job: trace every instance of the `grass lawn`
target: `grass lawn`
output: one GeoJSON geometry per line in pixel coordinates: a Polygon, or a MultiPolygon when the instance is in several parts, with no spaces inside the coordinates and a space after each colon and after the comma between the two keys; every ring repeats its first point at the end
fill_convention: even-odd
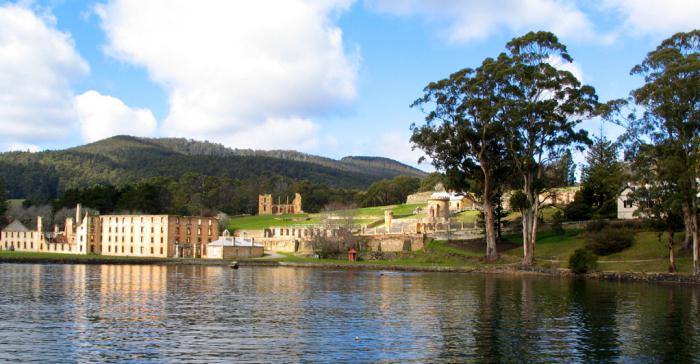
{"type": "Polygon", "coordinates": [[[232,230],[247,229],[262,229],[270,227],[278,227],[296,225],[308,225],[320,223],[320,218],[318,214],[290,214],[286,215],[271,215],[253,216],[233,217],[228,220],[228,229],[232,230]]]}
{"type": "Polygon", "coordinates": [[[66,254],[58,253],[34,252],[7,251],[0,251],[0,260],[9,261],[26,261],[35,260],[45,262],[65,262],[69,261],[82,262],[102,262],[109,263],[110,261],[119,262],[134,262],[145,263],[167,261],[169,258],[145,257],[129,257],[119,256],[97,255],[66,254]]]}

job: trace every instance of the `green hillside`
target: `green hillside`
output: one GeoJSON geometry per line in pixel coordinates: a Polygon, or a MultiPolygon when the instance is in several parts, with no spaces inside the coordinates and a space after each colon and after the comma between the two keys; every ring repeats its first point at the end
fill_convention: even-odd
{"type": "Polygon", "coordinates": [[[155,139],[124,136],[117,136],[101,141],[69,149],[35,153],[21,152],[0,153],[0,179],[4,180],[10,198],[31,198],[38,199],[54,197],[68,188],[89,186],[100,183],[119,185],[136,182],[153,177],[179,177],[188,172],[209,176],[222,176],[239,179],[254,178],[261,175],[280,176],[338,187],[364,189],[374,181],[399,175],[425,176],[422,171],[389,159],[363,157],[367,160],[358,165],[353,158],[339,161],[292,151],[259,151],[232,149],[213,143],[171,138],[155,139]]]}

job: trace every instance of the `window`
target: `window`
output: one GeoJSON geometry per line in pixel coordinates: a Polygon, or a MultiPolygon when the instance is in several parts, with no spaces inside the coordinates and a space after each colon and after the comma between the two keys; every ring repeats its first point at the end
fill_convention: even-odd
{"type": "Polygon", "coordinates": [[[151,233],[154,233],[154,227],[151,227],[151,233]]]}
{"type": "Polygon", "coordinates": [[[197,231],[197,235],[201,235],[201,228],[198,228],[197,231]]]}
{"type": "Polygon", "coordinates": [[[130,247],[130,253],[133,253],[133,247],[134,246],[130,247]]]}
{"type": "Polygon", "coordinates": [[[153,242],[154,244],[154,238],[152,237],[150,239],[152,244],[153,242]]]}
{"type": "Polygon", "coordinates": [[[161,256],[163,253],[163,249],[161,246],[160,251],[161,256]]]}
{"type": "Polygon", "coordinates": [[[625,200],[624,203],[624,208],[632,208],[633,206],[633,204],[631,200],[625,200]]]}
{"type": "Polygon", "coordinates": [[[150,253],[153,254],[154,254],[154,249],[152,246],[150,249],[150,253]]]}

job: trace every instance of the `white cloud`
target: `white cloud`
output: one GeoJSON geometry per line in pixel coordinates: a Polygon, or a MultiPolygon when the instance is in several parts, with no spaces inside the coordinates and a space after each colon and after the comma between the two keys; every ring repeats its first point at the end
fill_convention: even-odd
{"type": "Polygon", "coordinates": [[[349,1],[257,1],[251,2],[229,1],[185,1],[157,0],[145,2],[136,0],[113,0],[95,8],[108,39],[105,52],[116,58],[146,68],[151,78],[168,92],[170,108],[161,128],[161,134],[214,140],[236,147],[245,145],[256,147],[286,145],[291,147],[314,144],[319,127],[309,120],[315,116],[334,112],[345,107],[355,99],[355,86],[359,61],[357,53],[345,51],[341,29],[334,24],[338,14],[349,7],[349,1]]]}
{"type": "Polygon", "coordinates": [[[597,37],[592,24],[584,12],[577,7],[575,1],[539,0],[499,0],[493,1],[471,0],[458,1],[444,0],[370,0],[368,3],[371,8],[377,11],[405,17],[416,16],[423,17],[434,23],[445,24],[443,31],[448,40],[458,42],[480,40],[505,31],[521,33],[533,30],[548,30],[562,37],[574,39],[593,39],[597,37]]]}
{"type": "MultiPolygon", "coordinates": [[[[412,166],[418,166],[418,159],[425,154],[419,149],[412,150],[410,140],[410,135],[399,132],[389,132],[380,137],[379,141],[369,146],[371,148],[366,155],[377,155],[393,159],[412,166]]],[[[420,164],[420,168],[424,170],[432,170],[429,160],[420,164]]]]}
{"type": "Polygon", "coordinates": [[[692,30],[700,27],[700,1],[695,0],[602,0],[603,9],[613,9],[623,18],[622,31],[635,35],[654,35],[669,36],[675,32],[692,30]]]}
{"type": "Polygon", "coordinates": [[[559,70],[567,71],[574,75],[580,82],[583,82],[584,74],[582,68],[580,64],[576,62],[572,62],[564,61],[560,56],[556,55],[552,55],[546,60],[550,65],[559,70]]]}
{"type": "Polygon", "coordinates": [[[75,108],[79,118],[81,134],[84,140],[91,142],[121,134],[139,136],[152,136],[155,132],[157,125],[156,119],[149,109],[133,109],[126,105],[119,99],[101,94],[92,90],[75,97],[75,108]]]}
{"type": "Polygon", "coordinates": [[[0,130],[0,141],[20,145],[27,141],[58,139],[67,135],[74,128],[75,114],[72,105],[73,95],[70,85],[72,81],[89,73],[89,67],[75,50],[73,42],[69,34],[61,32],[55,28],[55,20],[49,16],[39,17],[29,9],[20,5],[6,4],[0,6],[0,130]]]}
{"type": "Polygon", "coordinates": [[[13,151],[30,152],[35,153],[33,152],[38,152],[42,149],[39,146],[31,144],[19,143],[11,143],[4,148],[5,151],[13,151]]]}

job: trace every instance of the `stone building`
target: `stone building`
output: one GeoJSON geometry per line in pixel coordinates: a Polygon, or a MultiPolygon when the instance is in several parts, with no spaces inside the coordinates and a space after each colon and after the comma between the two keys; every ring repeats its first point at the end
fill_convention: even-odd
{"type": "Polygon", "coordinates": [[[258,215],[290,214],[296,214],[303,213],[302,206],[302,198],[299,193],[295,193],[294,197],[291,203],[289,201],[289,196],[286,197],[286,203],[282,203],[280,197],[278,196],[276,205],[274,202],[271,194],[260,194],[259,198],[258,215]]]}
{"type": "Polygon", "coordinates": [[[207,244],[219,238],[219,224],[217,219],[202,216],[148,215],[102,215],[82,214],[80,205],[77,205],[75,217],[67,218],[62,232],[56,226],[53,233],[44,233],[41,218],[38,218],[36,231],[30,231],[15,221],[0,233],[0,248],[9,250],[121,256],[160,257],[180,257],[201,258],[207,256],[207,244]]]}

